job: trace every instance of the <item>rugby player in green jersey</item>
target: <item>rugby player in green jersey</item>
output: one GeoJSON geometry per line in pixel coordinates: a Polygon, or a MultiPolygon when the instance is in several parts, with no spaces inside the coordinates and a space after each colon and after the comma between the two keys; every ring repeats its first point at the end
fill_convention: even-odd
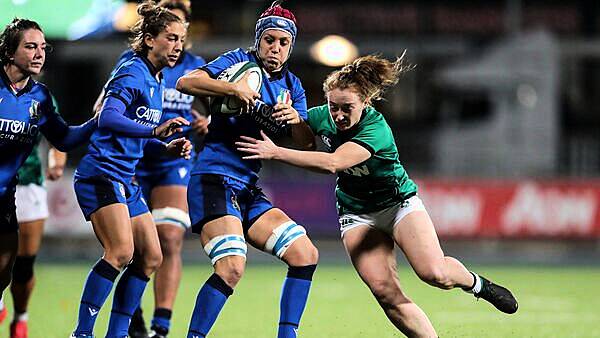
{"type": "Polygon", "coordinates": [[[277,146],[263,133],[262,140],[246,137],[236,143],[239,150],[247,153],[246,159],[276,160],[318,172],[338,175],[336,193],[341,234],[344,246],[362,280],[366,283],[389,319],[401,331],[409,337],[438,337],[426,314],[401,290],[396,268],[395,243],[399,246],[419,278],[429,284],[442,289],[460,288],[488,301],[501,311],[507,313],[515,313],[519,305],[509,290],[467,270],[457,259],[444,255],[432,222],[417,192],[417,186],[408,176],[400,162],[392,131],[382,115],[370,105],[373,101],[381,98],[386,89],[396,84],[401,74],[412,68],[399,58],[394,62],[375,56],[365,56],[330,74],[322,85],[328,104],[309,109],[307,121],[314,133],[320,136],[329,152],[294,150],[277,146]]]}

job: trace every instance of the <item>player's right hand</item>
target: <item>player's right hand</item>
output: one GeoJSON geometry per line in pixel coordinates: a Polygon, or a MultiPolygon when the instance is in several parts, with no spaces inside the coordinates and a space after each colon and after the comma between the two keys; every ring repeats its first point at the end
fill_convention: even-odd
{"type": "Polygon", "coordinates": [[[191,142],[187,139],[182,137],[177,139],[173,140],[166,145],[167,151],[170,154],[174,156],[181,157],[187,159],[191,159],[191,153],[193,146],[191,142]]]}
{"type": "Polygon", "coordinates": [[[182,117],[177,117],[168,120],[153,129],[153,136],[160,139],[165,139],[171,136],[176,133],[184,131],[183,130],[182,126],[186,126],[191,123],[182,117]]]}
{"type": "Polygon", "coordinates": [[[241,79],[234,83],[234,94],[242,103],[242,112],[246,112],[255,105],[255,99],[260,98],[260,94],[249,87],[248,83],[248,79],[251,72],[246,72],[241,79]]]}

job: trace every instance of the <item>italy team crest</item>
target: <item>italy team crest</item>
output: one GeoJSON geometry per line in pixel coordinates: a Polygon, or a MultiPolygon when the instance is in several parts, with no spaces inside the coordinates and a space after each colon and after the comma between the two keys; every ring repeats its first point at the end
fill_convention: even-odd
{"type": "Polygon", "coordinates": [[[35,100],[32,100],[31,103],[31,107],[30,105],[29,112],[30,118],[31,120],[35,120],[39,119],[39,102],[35,100]]]}
{"type": "Polygon", "coordinates": [[[277,97],[277,103],[281,103],[290,104],[292,103],[290,90],[285,89],[281,89],[278,96],[277,97]]]}

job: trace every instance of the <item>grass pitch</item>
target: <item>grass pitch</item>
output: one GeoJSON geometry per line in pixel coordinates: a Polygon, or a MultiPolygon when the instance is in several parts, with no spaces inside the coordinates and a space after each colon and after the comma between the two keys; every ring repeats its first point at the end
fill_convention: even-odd
{"type": "MultiPolygon", "coordinates": [[[[511,288],[520,302],[519,311],[514,315],[503,315],[483,300],[479,301],[459,290],[444,291],[433,288],[419,281],[411,270],[401,267],[399,273],[404,289],[429,316],[441,337],[600,337],[600,295],[597,288],[600,283],[600,268],[512,267],[491,267],[481,266],[474,269],[483,275],[511,288]]],[[[371,338],[402,337],[387,320],[375,301],[349,264],[318,266],[307,309],[303,318],[299,337],[316,338],[345,337],[352,338],[371,338]]],[[[225,307],[209,337],[275,337],[278,318],[278,300],[281,283],[286,271],[283,264],[254,265],[250,262],[244,277],[225,307]]],[[[38,281],[30,309],[30,338],[67,338],[74,326],[81,287],[92,261],[89,265],[72,265],[38,264],[36,272],[38,281]]],[[[184,269],[184,276],[175,308],[170,338],[185,337],[189,320],[198,289],[212,272],[209,266],[187,265],[184,269]]],[[[96,337],[104,337],[110,309],[110,299],[100,313],[96,327],[96,337]]],[[[148,322],[153,310],[152,292],[149,287],[144,298],[145,316],[148,322]]],[[[0,337],[8,337],[8,319],[0,327],[0,337]]],[[[5,291],[5,301],[12,313],[12,301],[5,291]]]]}

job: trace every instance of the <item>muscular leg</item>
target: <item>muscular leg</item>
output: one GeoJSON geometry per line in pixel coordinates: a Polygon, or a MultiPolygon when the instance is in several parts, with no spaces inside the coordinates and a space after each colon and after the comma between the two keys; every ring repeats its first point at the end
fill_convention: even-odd
{"type": "Polygon", "coordinates": [[[431,285],[435,286],[442,289],[450,289],[455,287],[468,288],[474,284],[474,277],[464,266],[461,262],[451,257],[445,256],[440,246],[438,238],[433,225],[426,211],[415,211],[410,213],[397,223],[394,229],[394,237],[397,244],[403,251],[409,262],[420,279],[431,285]]]}
{"type": "Polygon", "coordinates": [[[111,314],[107,333],[107,337],[113,338],[122,337],[127,337],[130,320],[134,312],[138,307],[150,276],[158,267],[161,263],[162,259],[158,237],[156,229],[150,213],[147,212],[138,216],[131,218],[131,227],[134,244],[134,256],[133,260],[126,268],[115,289],[111,314]]]}
{"type": "Polygon", "coordinates": [[[459,287],[467,291],[474,293],[476,297],[485,299],[502,312],[510,314],[515,313],[519,307],[517,301],[509,290],[486,279],[468,271],[461,262],[454,258],[445,256],[441,248],[433,225],[426,211],[413,211],[399,221],[394,230],[394,236],[397,243],[404,252],[414,270],[421,279],[431,285],[444,289],[459,287]]]}
{"type": "Polygon", "coordinates": [[[388,235],[378,230],[362,225],[349,230],[344,234],[343,241],[344,246],[356,270],[361,278],[369,288],[391,322],[408,337],[437,337],[435,330],[424,312],[409,298],[402,291],[397,273],[396,259],[394,253],[394,242],[388,235]]]}
{"type": "MultiPolygon", "coordinates": [[[[200,336],[203,337],[207,335],[217,318],[228,297],[233,293],[233,289],[242,277],[245,267],[245,257],[233,255],[220,258],[214,264],[214,273],[205,283],[200,290],[198,294],[190,323],[188,334],[189,338],[200,336]]],[[[204,248],[212,239],[218,236],[225,235],[234,235],[243,236],[243,231],[241,221],[237,218],[233,216],[227,215],[208,222],[203,226],[200,238],[204,248]]]]}
{"type": "Polygon", "coordinates": [[[297,331],[308,297],[313,275],[318,261],[318,251],[307,236],[301,232],[301,228],[294,223],[288,216],[279,209],[273,208],[266,212],[257,219],[248,231],[249,242],[254,246],[264,251],[268,251],[267,244],[271,237],[271,242],[275,241],[281,243],[291,243],[284,252],[276,250],[278,245],[274,245],[276,252],[267,252],[277,256],[289,265],[288,272],[282,288],[280,306],[280,316],[278,334],[278,338],[296,337],[297,331]],[[283,225],[286,231],[280,232],[275,229],[283,225]]]}
{"type": "Polygon", "coordinates": [[[20,314],[26,313],[29,301],[34,287],[35,281],[33,273],[33,261],[39,250],[40,245],[43,232],[44,223],[45,219],[41,219],[28,222],[19,223],[19,247],[13,273],[13,278],[11,286],[11,291],[14,303],[15,319],[20,314]]]}
{"type": "Polygon", "coordinates": [[[113,287],[113,284],[121,269],[125,267],[132,259],[134,250],[133,234],[127,206],[120,203],[116,203],[100,208],[91,215],[92,226],[97,237],[104,248],[104,255],[91,270],[84,285],[79,311],[77,327],[74,332],[73,336],[92,336],[97,315],[113,287]]]}
{"type": "MultiPolygon", "coordinates": [[[[154,279],[154,292],[155,308],[152,323],[152,329],[166,336],[169,330],[172,311],[181,278],[182,268],[181,250],[186,229],[184,224],[176,220],[172,220],[162,223],[155,217],[156,226],[158,231],[163,258],[162,263],[156,272],[154,279]]],[[[186,196],[187,196],[186,187],[179,185],[173,185],[169,186],[159,186],[152,189],[151,204],[154,210],[165,208],[174,208],[187,213],[188,210],[186,196]]]]}

